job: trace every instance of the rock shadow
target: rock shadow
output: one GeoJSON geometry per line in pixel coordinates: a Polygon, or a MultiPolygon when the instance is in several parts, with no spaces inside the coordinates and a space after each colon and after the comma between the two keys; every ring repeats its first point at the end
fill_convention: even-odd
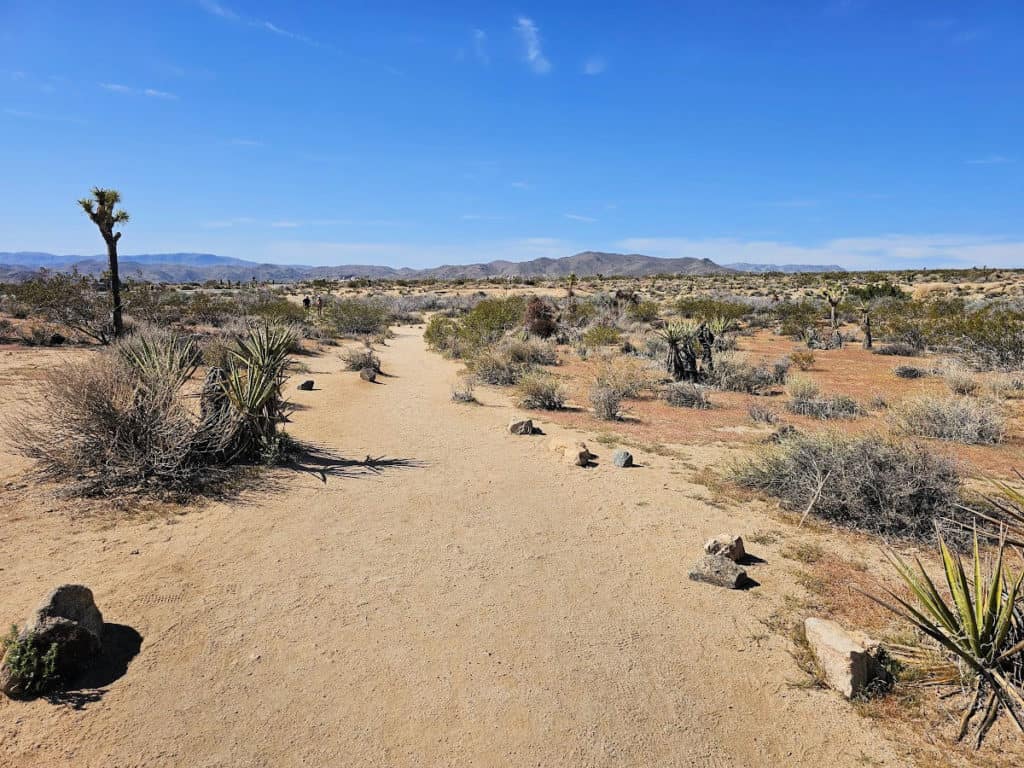
{"type": "Polygon", "coordinates": [[[101,652],[89,669],[73,680],[61,690],[47,694],[46,698],[53,704],[69,707],[78,710],[84,709],[90,704],[100,701],[113,683],[125,675],[131,662],[139,652],[144,638],[131,626],[113,623],[104,623],[101,652]]]}

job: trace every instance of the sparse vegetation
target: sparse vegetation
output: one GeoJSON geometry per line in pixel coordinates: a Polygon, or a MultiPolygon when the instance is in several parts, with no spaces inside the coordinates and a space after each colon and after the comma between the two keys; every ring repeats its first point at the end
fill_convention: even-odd
{"type": "Polygon", "coordinates": [[[14,687],[18,694],[24,696],[36,696],[54,689],[60,682],[60,677],[57,671],[57,658],[59,651],[57,643],[52,643],[46,648],[42,647],[34,632],[29,631],[22,638],[16,626],[12,626],[8,634],[0,639],[0,656],[11,677],[17,683],[14,687]]]}
{"type": "Polygon", "coordinates": [[[541,372],[530,372],[521,378],[517,386],[518,402],[521,407],[530,409],[557,410],[564,408],[566,399],[565,390],[555,377],[541,372]]]}
{"type": "Polygon", "coordinates": [[[998,402],[961,396],[943,397],[925,395],[904,400],[890,410],[891,417],[898,427],[908,434],[923,437],[928,437],[968,444],[989,444],[1001,442],[1005,432],[1005,420],[998,402]]]}
{"type": "Polygon", "coordinates": [[[699,409],[706,409],[711,407],[710,401],[705,393],[699,386],[689,382],[677,382],[666,387],[664,395],[666,402],[676,407],[699,409]]]}
{"type": "Polygon", "coordinates": [[[964,520],[969,516],[956,510],[960,488],[960,477],[954,462],[922,445],[894,440],[872,434],[851,437],[828,431],[814,434],[795,433],[776,445],[764,446],[750,458],[737,462],[730,475],[740,486],[775,496],[786,509],[876,534],[928,541],[934,532],[934,520],[952,517],[964,520]]]}

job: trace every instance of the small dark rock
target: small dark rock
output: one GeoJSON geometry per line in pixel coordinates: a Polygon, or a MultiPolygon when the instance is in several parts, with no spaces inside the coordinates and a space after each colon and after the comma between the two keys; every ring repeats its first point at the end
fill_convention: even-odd
{"type": "Polygon", "coordinates": [[[314,388],[314,380],[305,380],[299,384],[297,388],[304,391],[312,391],[314,388]]]}
{"type": "Polygon", "coordinates": [[[375,382],[377,375],[377,370],[372,367],[365,367],[360,370],[360,378],[365,381],[370,382],[375,382]]]}
{"type": "Polygon", "coordinates": [[[64,344],[68,340],[65,336],[55,331],[50,337],[49,344],[53,346],[59,346],[64,344]]]}
{"type": "Polygon", "coordinates": [[[517,419],[513,419],[509,424],[509,433],[517,435],[532,435],[534,432],[534,426],[531,419],[525,419],[521,420],[517,419]]]}

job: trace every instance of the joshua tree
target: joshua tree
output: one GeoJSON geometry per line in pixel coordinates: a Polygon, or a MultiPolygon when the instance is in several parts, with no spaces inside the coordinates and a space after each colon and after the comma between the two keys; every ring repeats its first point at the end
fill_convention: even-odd
{"type": "Polygon", "coordinates": [[[835,331],[838,327],[837,308],[846,296],[846,287],[837,281],[826,285],[822,292],[822,295],[828,303],[830,308],[830,320],[831,328],[835,331]]]}
{"type": "Polygon", "coordinates": [[[861,328],[864,334],[863,349],[873,349],[873,341],[871,321],[871,314],[872,306],[869,301],[862,301],[858,307],[861,314],[861,328]]]}
{"type": "Polygon", "coordinates": [[[671,324],[657,333],[665,340],[668,346],[666,361],[666,372],[670,374],[675,382],[684,380],[695,382],[698,377],[697,362],[693,344],[697,331],[697,326],[693,323],[680,323],[671,324]]]}
{"type": "Polygon", "coordinates": [[[112,306],[112,320],[114,336],[119,338],[123,332],[122,309],[118,263],[117,245],[122,233],[114,232],[114,228],[129,222],[129,215],[125,210],[115,208],[120,202],[120,194],[117,190],[94,187],[91,191],[92,196],[80,199],[78,203],[100,231],[107,248],[109,265],[112,306]]]}
{"type": "Polygon", "coordinates": [[[716,336],[707,321],[703,321],[698,327],[695,338],[699,342],[701,350],[702,371],[706,376],[714,371],[713,359],[713,346],[716,336]]]}

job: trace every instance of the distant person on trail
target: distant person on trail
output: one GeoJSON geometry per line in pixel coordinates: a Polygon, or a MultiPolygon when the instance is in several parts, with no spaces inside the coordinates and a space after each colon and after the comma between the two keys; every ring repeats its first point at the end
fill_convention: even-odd
{"type": "Polygon", "coordinates": [[[318,317],[322,317],[323,305],[323,299],[322,295],[318,295],[316,299],[316,305],[318,317]]]}
{"type": "Polygon", "coordinates": [[[303,306],[306,313],[308,314],[311,306],[311,300],[309,296],[305,296],[302,301],[303,306]]]}

